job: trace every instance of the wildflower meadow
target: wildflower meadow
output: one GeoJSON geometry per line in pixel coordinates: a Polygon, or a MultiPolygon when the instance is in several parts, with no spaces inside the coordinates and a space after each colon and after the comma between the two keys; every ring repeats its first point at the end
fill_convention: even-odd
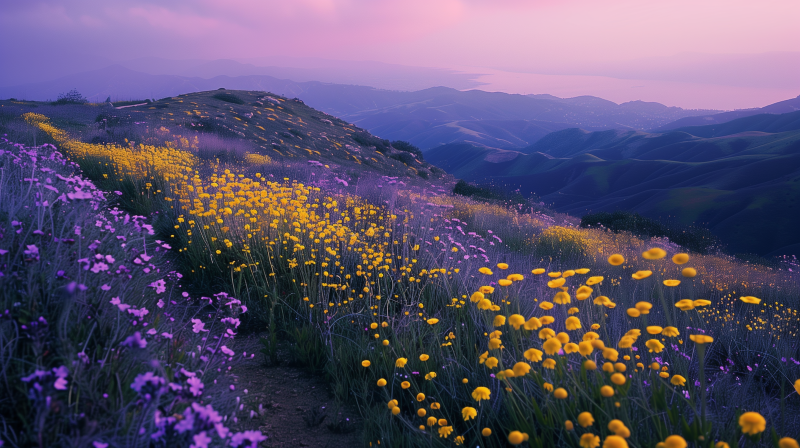
{"type": "Polygon", "coordinates": [[[351,166],[312,153],[303,159],[251,151],[229,160],[201,156],[203,136],[173,125],[158,139],[136,143],[90,143],[44,114],[28,112],[17,119],[18,136],[36,135],[40,145],[13,143],[7,134],[0,148],[0,287],[2,298],[0,325],[0,445],[25,446],[143,447],[148,446],[270,446],[267,437],[258,431],[236,431],[236,421],[259,417],[250,410],[258,406],[232,380],[239,361],[256,355],[238,350],[237,333],[261,334],[265,367],[281,362],[277,345],[291,343],[298,361],[311,373],[324,376],[336,400],[356,406],[363,418],[363,446],[598,447],[797,447],[800,434],[800,281],[796,259],[787,259],[777,268],[744,263],[721,253],[697,255],[669,241],[578,226],[579,219],[538,208],[474,200],[451,194],[454,181],[394,175],[365,167],[355,176],[351,166]]]}

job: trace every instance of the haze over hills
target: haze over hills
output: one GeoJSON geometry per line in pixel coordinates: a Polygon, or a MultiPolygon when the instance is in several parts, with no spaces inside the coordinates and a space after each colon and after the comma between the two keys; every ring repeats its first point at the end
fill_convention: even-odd
{"type": "Polygon", "coordinates": [[[704,223],[734,252],[768,255],[800,254],[800,235],[793,231],[800,216],[800,111],[781,115],[760,115],[743,118],[721,125],[684,128],[662,133],[614,130],[595,132],[573,129],[562,130],[549,135],[521,151],[510,151],[467,143],[445,145],[427,152],[426,158],[457,177],[473,182],[494,184],[535,194],[558,211],[578,215],[599,211],[628,210],[655,218],[673,217],[685,224],[704,223]]]}
{"type": "Polygon", "coordinates": [[[647,129],[663,125],[687,116],[704,115],[717,111],[683,109],[650,102],[634,101],[620,104],[594,97],[557,98],[551,95],[516,95],[475,90],[461,91],[447,87],[435,87],[413,91],[388,90],[356,85],[290,81],[263,74],[267,68],[221,60],[205,63],[194,61],[152,61],[148,59],[129,63],[137,68],[155,64],[151,70],[169,74],[151,74],[116,65],[62,77],[58,79],[0,88],[0,98],[18,98],[40,100],[54,99],[60,94],[75,88],[92,101],[101,101],[110,96],[112,100],[123,99],[163,98],[185,93],[220,88],[269,91],[303,100],[311,106],[356,124],[383,138],[394,140],[407,140],[424,149],[457,141],[469,141],[504,148],[524,148],[550,132],[577,126],[591,130],[620,128],[625,129],[647,129]],[[194,71],[209,76],[222,72],[236,74],[208,77],[175,75],[194,71]]]}
{"type": "Polygon", "coordinates": [[[800,110],[800,94],[798,97],[778,102],[759,108],[745,109],[726,112],[710,115],[706,115],[687,117],[676,120],[676,121],[654,129],[653,132],[660,132],[690,126],[700,126],[724,123],[739,118],[761,114],[783,114],[795,111],[800,110]]]}

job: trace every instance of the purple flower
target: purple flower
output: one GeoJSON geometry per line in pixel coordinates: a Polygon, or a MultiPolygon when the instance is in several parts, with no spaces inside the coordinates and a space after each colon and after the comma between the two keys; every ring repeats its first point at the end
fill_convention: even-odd
{"type": "Polygon", "coordinates": [[[212,439],[206,435],[206,431],[203,431],[193,436],[193,444],[190,445],[190,448],[207,448],[212,439]]]}
{"type": "Polygon", "coordinates": [[[247,448],[256,448],[259,442],[263,441],[268,438],[259,431],[245,431],[243,432],[234,434],[231,438],[230,443],[230,447],[239,447],[243,446],[247,448]]]}
{"type": "Polygon", "coordinates": [[[132,335],[125,339],[120,345],[129,347],[133,348],[136,347],[144,349],[148,343],[141,337],[141,333],[137,331],[132,335]]]}
{"type": "Polygon", "coordinates": [[[187,378],[187,384],[189,384],[189,390],[195,398],[201,395],[203,391],[204,385],[199,378],[193,377],[187,378]]]}
{"type": "Polygon", "coordinates": [[[142,395],[149,401],[151,394],[156,392],[166,383],[165,379],[155,375],[153,372],[146,372],[146,373],[137,375],[132,384],[131,383],[131,388],[142,395]]]}
{"type": "Polygon", "coordinates": [[[220,348],[220,349],[225,355],[230,356],[234,356],[235,354],[235,352],[228,348],[224,345],[223,344],[220,348]]]}
{"type": "Polygon", "coordinates": [[[93,447],[96,448],[106,448],[108,447],[108,443],[98,442],[100,441],[94,441],[93,443],[93,447]]]}
{"type": "Polygon", "coordinates": [[[201,320],[197,319],[192,319],[193,327],[192,329],[194,333],[198,333],[202,331],[206,331],[205,332],[209,331],[204,328],[204,324],[201,320]]]}
{"type": "Polygon", "coordinates": [[[151,283],[149,286],[155,289],[157,294],[160,294],[166,291],[166,284],[164,280],[160,279],[155,282],[151,283]]]}

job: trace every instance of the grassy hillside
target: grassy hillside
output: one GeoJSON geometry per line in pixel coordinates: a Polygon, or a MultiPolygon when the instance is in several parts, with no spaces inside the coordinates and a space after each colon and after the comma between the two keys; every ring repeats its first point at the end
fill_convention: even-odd
{"type": "Polygon", "coordinates": [[[662,132],[687,127],[702,126],[725,123],[736,119],[763,114],[785,114],[800,110],[800,95],[798,97],[782,101],[760,108],[738,110],[708,115],[704,114],[697,116],[687,117],[681,118],[675,121],[659,127],[654,128],[652,132],[662,132]]]}
{"type": "Polygon", "coordinates": [[[683,224],[700,223],[709,227],[731,251],[775,255],[800,253],[800,238],[792,229],[800,215],[796,206],[800,197],[800,133],[797,113],[783,115],[748,117],[731,124],[686,129],[660,134],[625,131],[589,132],[573,129],[553,133],[519,153],[467,144],[447,145],[428,152],[427,159],[459,178],[516,188],[527,194],[535,194],[559,211],[580,215],[590,212],[622,210],[633,211],[655,218],[673,217],[683,224]],[[775,133],[751,132],[756,129],[780,130],[793,129],[775,133]],[[729,132],[735,135],[715,137],[729,132]],[[693,136],[690,132],[710,137],[693,136]]]}

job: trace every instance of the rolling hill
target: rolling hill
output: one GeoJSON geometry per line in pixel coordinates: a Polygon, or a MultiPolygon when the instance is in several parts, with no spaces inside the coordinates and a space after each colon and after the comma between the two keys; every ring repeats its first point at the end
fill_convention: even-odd
{"type": "Polygon", "coordinates": [[[682,118],[662,126],[654,128],[652,132],[661,132],[686,127],[702,126],[716,124],[720,124],[740,118],[763,114],[784,114],[800,110],[800,94],[798,97],[782,101],[765,106],[761,108],[746,109],[707,115],[701,115],[682,118]]]}
{"type": "Polygon", "coordinates": [[[789,114],[746,117],[722,126],[702,126],[655,134],[638,131],[613,131],[589,132],[578,129],[568,129],[552,133],[522,151],[512,151],[466,143],[445,145],[426,153],[426,158],[457,177],[470,181],[520,189],[525,194],[535,194],[558,211],[578,215],[599,211],[628,210],[655,218],[672,217],[685,224],[700,223],[707,225],[734,252],[767,255],[800,254],[800,236],[794,230],[800,214],[800,111],[789,114]]]}

